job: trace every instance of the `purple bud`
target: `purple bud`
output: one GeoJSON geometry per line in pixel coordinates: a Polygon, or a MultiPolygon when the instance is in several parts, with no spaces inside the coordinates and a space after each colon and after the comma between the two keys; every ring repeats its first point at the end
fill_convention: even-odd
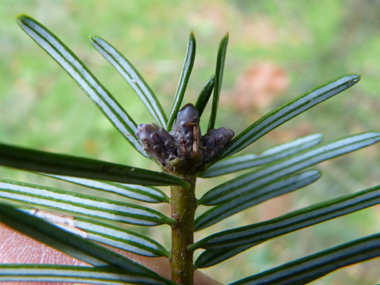
{"type": "Polygon", "coordinates": [[[180,130],[181,130],[182,136],[186,144],[191,145],[193,141],[194,137],[193,128],[194,128],[194,124],[191,124],[187,122],[183,122],[182,120],[180,130]]]}
{"type": "Polygon", "coordinates": [[[136,135],[143,147],[149,154],[160,162],[164,168],[170,172],[181,170],[187,172],[189,167],[203,171],[205,164],[211,160],[230,142],[234,135],[233,131],[225,128],[211,129],[206,135],[202,137],[199,126],[199,111],[191,104],[187,104],[178,112],[176,120],[169,134],[165,129],[153,124],[142,124],[138,125],[138,129],[136,135]]]}
{"type": "MultiPolygon", "coordinates": [[[[214,152],[215,155],[219,152],[230,142],[234,135],[234,133],[232,130],[221,127],[223,128],[215,129],[211,129],[202,139],[202,143],[208,152],[214,152]]],[[[212,157],[208,157],[209,160],[212,157]]]]}
{"type": "Polygon", "coordinates": [[[151,124],[140,124],[138,125],[138,129],[136,133],[137,138],[144,144],[145,143],[151,145],[159,143],[163,143],[167,141],[172,141],[172,138],[168,132],[164,129],[159,127],[153,123],[151,124]]]}
{"type": "Polygon", "coordinates": [[[185,122],[194,124],[199,125],[199,111],[195,108],[193,104],[189,103],[190,104],[186,104],[177,114],[177,117],[175,122],[172,127],[171,131],[174,131],[179,130],[182,122],[185,122]]]}
{"type": "Polygon", "coordinates": [[[137,137],[143,146],[145,150],[155,158],[162,163],[169,157],[172,156],[175,151],[175,145],[173,140],[170,134],[164,129],[152,123],[153,124],[139,124],[136,134],[137,137]]]}
{"type": "Polygon", "coordinates": [[[139,124],[138,126],[138,130],[136,131],[136,135],[138,139],[142,142],[143,141],[148,142],[150,139],[151,134],[159,130],[159,127],[153,123],[151,124],[139,124]]]}
{"type": "Polygon", "coordinates": [[[229,143],[233,137],[234,136],[234,132],[232,130],[221,127],[223,128],[216,129],[215,132],[215,140],[217,145],[219,146],[219,145],[223,147],[229,143]]]}
{"type": "Polygon", "coordinates": [[[215,146],[215,139],[211,137],[207,137],[204,139],[205,145],[208,151],[213,151],[215,146]]]}

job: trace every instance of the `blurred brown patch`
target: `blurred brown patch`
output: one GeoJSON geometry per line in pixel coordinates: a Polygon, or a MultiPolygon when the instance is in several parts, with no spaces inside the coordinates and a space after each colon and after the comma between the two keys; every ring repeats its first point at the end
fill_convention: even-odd
{"type": "Polygon", "coordinates": [[[269,62],[264,62],[253,66],[250,68],[237,79],[233,92],[229,97],[228,104],[234,107],[237,111],[247,113],[257,113],[258,110],[267,109],[272,105],[278,96],[286,90],[289,84],[288,74],[281,68],[269,62]]]}

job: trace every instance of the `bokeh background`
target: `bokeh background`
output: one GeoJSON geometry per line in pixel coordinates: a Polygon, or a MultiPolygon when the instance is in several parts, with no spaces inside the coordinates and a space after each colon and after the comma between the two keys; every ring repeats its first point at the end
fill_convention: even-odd
{"type": "MultiPolygon", "coordinates": [[[[197,37],[197,54],[192,76],[184,103],[195,101],[202,87],[214,70],[217,48],[223,35],[228,31],[230,35],[217,127],[226,126],[238,133],[260,117],[281,104],[342,74],[354,72],[363,75],[358,85],[312,109],[273,131],[250,147],[245,152],[259,152],[271,146],[317,132],[325,135],[325,142],[356,133],[380,129],[379,121],[380,117],[380,2],[375,0],[263,1],[199,1],[114,0],[100,1],[0,0],[0,141],[43,150],[71,154],[153,169],[158,169],[134,151],[60,67],[15,24],[15,17],[21,13],[29,14],[44,24],[67,44],[86,64],[138,123],[151,123],[152,119],[130,87],[90,44],[88,35],[99,35],[115,45],[135,65],[158,96],[165,110],[169,112],[175,92],[190,30],[197,37]]],[[[342,243],[380,231],[380,207],[374,207],[278,238],[251,249],[219,265],[203,271],[221,282],[227,283],[342,243]]],[[[211,233],[242,225],[263,221],[302,207],[380,184],[379,144],[316,166],[325,173],[319,181],[308,187],[257,206],[197,234],[197,239],[211,233]]],[[[311,284],[374,284],[380,282],[380,259],[341,269],[311,284]]],[[[0,168],[0,177],[10,178],[83,192],[85,189],[23,172],[0,168]]],[[[169,246],[169,229],[164,227],[137,229],[169,246]]],[[[222,179],[199,180],[199,194],[220,183],[222,179]]],[[[160,210],[168,211],[167,206],[157,206],[160,210]]]]}

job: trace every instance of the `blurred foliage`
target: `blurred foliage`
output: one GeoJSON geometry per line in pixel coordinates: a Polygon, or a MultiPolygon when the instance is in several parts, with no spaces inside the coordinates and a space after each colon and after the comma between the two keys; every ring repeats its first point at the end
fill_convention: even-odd
{"type": "MultiPolygon", "coordinates": [[[[148,168],[152,165],[133,150],[66,74],[14,24],[16,15],[25,13],[37,18],[72,48],[138,123],[148,123],[152,121],[135,94],[117,73],[90,45],[88,35],[99,35],[114,45],[135,65],[158,96],[167,113],[172,104],[186,47],[189,32],[193,30],[198,42],[197,55],[185,102],[194,102],[203,85],[214,70],[215,58],[219,41],[226,31],[231,32],[217,125],[231,128],[237,133],[264,114],[290,99],[342,74],[352,72],[362,74],[362,81],[355,87],[311,110],[272,132],[246,151],[260,151],[274,145],[316,132],[325,133],[325,141],[364,131],[379,130],[380,88],[378,77],[380,73],[380,2],[375,0],[263,1],[169,1],[143,0],[137,1],[11,0],[0,0],[0,141],[46,150],[108,160],[148,168]]],[[[222,264],[204,271],[224,283],[258,272],[311,253],[380,231],[380,207],[375,207],[354,214],[281,237],[252,249],[222,264]]],[[[207,234],[230,227],[265,220],[313,203],[363,189],[379,183],[379,146],[376,145],[320,165],[324,175],[320,182],[297,192],[272,200],[205,230],[207,234]]],[[[380,282],[378,271],[380,260],[375,260],[338,271],[311,284],[372,284],[380,282]]],[[[73,189],[62,182],[51,181],[34,175],[0,168],[0,176],[73,189]]],[[[160,241],[166,239],[166,228],[141,229],[150,232],[160,241]]],[[[205,190],[217,182],[202,180],[197,185],[205,190]]]]}

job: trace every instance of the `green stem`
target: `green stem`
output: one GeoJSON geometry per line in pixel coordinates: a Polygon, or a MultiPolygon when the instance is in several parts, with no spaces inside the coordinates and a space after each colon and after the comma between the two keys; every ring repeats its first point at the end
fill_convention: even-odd
{"type": "Polygon", "coordinates": [[[177,220],[177,224],[172,227],[172,245],[171,260],[172,280],[178,284],[193,285],[193,276],[194,272],[193,263],[193,251],[187,249],[189,245],[193,244],[194,228],[194,218],[196,207],[195,187],[196,175],[194,174],[186,174],[181,176],[181,178],[186,180],[191,186],[191,188],[187,190],[180,186],[171,186],[171,193],[172,217],[177,220]]]}

